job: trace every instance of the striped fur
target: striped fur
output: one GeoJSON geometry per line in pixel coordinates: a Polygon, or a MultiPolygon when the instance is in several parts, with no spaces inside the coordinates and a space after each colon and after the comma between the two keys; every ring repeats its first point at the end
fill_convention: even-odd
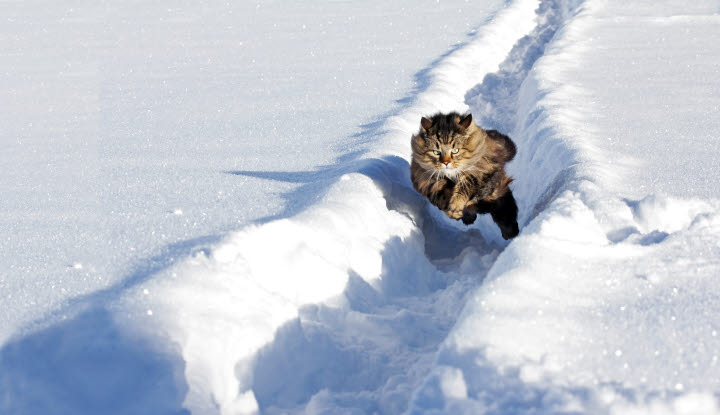
{"type": "Polygon", "coordinates": [[[416,190],[428,199],[451,218],[461,220],[467,224],[473,223],[478,213],[491,213],[506,239],[517,235],[517,208],[509,186],[513,179],[505,173],[505,164],[513,159],[516,153],[516,147],[510,138],[494,130],[483,130],[475,125],[470,114],[462,116],[456,112],[446,114],[438,113],[429,118],[422,117],[420,131],[412,137],[412,162],[410,167],[412,183],[416,190]]]}

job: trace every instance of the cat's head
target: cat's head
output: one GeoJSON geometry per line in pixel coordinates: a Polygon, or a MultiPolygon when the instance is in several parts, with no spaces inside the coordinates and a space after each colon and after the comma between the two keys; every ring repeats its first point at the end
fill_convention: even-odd
{"type": "Polygon", "coordinates": [[[448,114],[438,113],[429,118],[422,117],[420,131],[412,139],[413,160],[422,167],[428,170],[434,170],[445,177],[454,178],[463,172],[472,167],[478,156],[479,150],[483,143],[483,138],[478,127],[473,122],[472,114],[463,115],[453,112],[448,114]]]}

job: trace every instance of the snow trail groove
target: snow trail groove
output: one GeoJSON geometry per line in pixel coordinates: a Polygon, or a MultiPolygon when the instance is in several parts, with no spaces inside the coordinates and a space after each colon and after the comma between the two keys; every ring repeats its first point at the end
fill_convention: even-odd
{"type": "MultiPolygon", "coordinates": [[[[409,238],[392,238],[383,249],[383,269],[378,284],[370,284],[352,273],[342,296],[343,305],[331,304],[308,305],[301,308],[298,316],[279,329],[273,341],[259,352],[253,375],[253,390],[262,413],[357,411],[361,413],[398,413],[406,411],[412,394],[419,389],[432,366],[439,346],[455,323],[468,294],[480,284],[502,248],[497,239],[486,242],[485,238],[494,232],[494,224],[486,218],[480,228],[465,229],[448,222],[444,216],[423,200],[408,186],[406,161],[394,158],[382,161],[373,161],[373,165],[385,164],[382,174],[367,173],[383,190],[388,208],[408,216],[422,233],[413,232],[409,238]],[[416,252],[408,254],[420,244],[424,246],[422,259],[416,252]],[[281,373],[293,373],[292,377],[280,377],[281,373]]],[[[472,105],[484,127],[513,131],[520,85],[570,11],[564,2],[543,1],[537,10],[537,23],[532,31],[518,40],[497,72],[487,74],[481,83],[467,93],[464,99],[472,105]]],[[[471,53],[460,49],[455,55],[471,53]]]]}
{"type": "MultiPolygon", "coordinates": [[[[378,134],[388,146],[374,149],[359,163],[341,168],[340,179],[349,182],[367,180],[384,206],[373,212],[397,229],[380,237],[377,272],[363,273],[359,267],[347,267],[347,282],[341,291],[313,301],[296,301],[297,314],[283,321],[264,345],[236,368],[240,388],[262,413],[502,413],[532,411],[542,407],[552,413],[604,407],[603,397],[586,387],[538,381],[541,369],[536,366],[499,366],[484,354],[482,340],[473,344],[463,353],[461,334],[478,328],[493,327],[505,342],[512,343],[513,328],[488,323],[495,317],[474,294],[469,302],[469,293],[492,293],[495,277],[521,263],[538,236],[536,216],[557,214],[552,232],[560,232],[561,248],[571,244],[562,232],[572,233],[576,226],[593,228],[579,237],[605,239],[587,199],[571,193],[578,187],[592,188],[601,182],[592,173],[604,156],[592,147],[592,142],[563,142],[551,125],[545,124],[540,78],[532,69],[569,18],[574,17],[583,2],[545,1],[539,3],[516,2],[479,34],[478,39],[439,62],[434,72],[437,76],[407,111],[387,120],[385,134],[378,134]],[[529,235],[503,252],[493,225],[487,217],[470,231],[449,221],[410,189],[407,177],[406,141],[420,115],[464,106],[456,91],[468,91],[465,101],[485,125],[517,133],[527,142],[521,174],[527,180],[517,186],[522,208],[521,222],[533,228],[529,235]],[[495,49],[499,70],[467,63],[497,45],[497,33],[507,35],[508,23],[502,19],[517,13],[519,8],[523,30],[516,26],[506,50],[495,49]],[[472,83],[468,73],[483,79],[472,83]],[[536,151],[548,159],[533,159],[536,151]],[[470,312],[475,319],[460,319],[470,312]],[[448,344],[461,345],[449,352],[448,344]],[[541,166],[540,174],[529,169],[541,166]]],[[[506,291],[500,307],[505,317],[517,310],[502,305],[511,303],[514,292],[538,290],[545,294],[533,298],[532,308],[553,297],[524,275],[524,285],[506,291]]],[[[651,233],[639,243],[662,243],[663,236],[651,233]]],[[[332,210],[322,218],[342,222],[332,210]]],[[[359,215],[348,220],[353,223],[372,217],[359,215]]],[[[549,362],[550,370],[563,363],[549,362]]],[[[578,273],[568,273],[559,279],[569,278],[578,273]]],[[[558,264],[551,262],[542,264],[550,268],[558,264]]],[[[612,389],[622,395],[622,386],[612,389]]]]}
{"type": "Polygon", "coordinates": [[[157,327],[177,343],[184,360],[188,392],[183,405],[194,413],[269,413],[318,412],[396,413],[404,411],[414,389],[419,385],[433,361],[436,349],[454,323],[466,295],[487,270],[499,248],[499,233],[493,226],[496,240],[484,243],[479,229],[468,231],[462,224],[448,223],[443,214],[432,209],[409,185],[408,142],[421,116],[439,111],[465,110],[464,93],[498,68],[515,44],[535,27],[537,0],[515,0],[475,33],[473,40],[439,60],[424,76],[428,85],[399,114],[390,117],[371,134],[375,140],[361,159],[329,168],[322,176],[333,183],[317,204],[292,217],[244,229],[228,237],[207,255],[201,254],[174,270],[172,277],[155,280],[148,290],[165,293],[140,306],[139,311],[152,308],[157,327]]]}

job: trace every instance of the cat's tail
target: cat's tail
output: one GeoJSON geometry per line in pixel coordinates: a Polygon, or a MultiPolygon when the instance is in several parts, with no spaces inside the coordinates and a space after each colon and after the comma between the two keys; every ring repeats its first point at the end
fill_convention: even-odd
{"type": "Polygon", "coordinates": [[[509,162],[514,159],[517,151],[515,143],[508,136],[501,133],[495,130],[487,130],[486,133],[488,137],[497,143],[501,145],[504,150],[504,158],[505,162],[509,162]]]}

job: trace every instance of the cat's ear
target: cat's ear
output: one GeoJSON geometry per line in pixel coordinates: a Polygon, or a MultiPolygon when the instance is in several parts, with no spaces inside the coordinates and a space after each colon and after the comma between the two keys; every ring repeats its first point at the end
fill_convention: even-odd
{"type": "Polygon", "coordinates": [[[421,119],[421,128],[426,132],[431,128],[433,124],[432,120],[431,120],[427,118],[423,117],[421,119]]]}
{"type": "Polygon", "coordinates": [[[464,129],[466,129],[471,125],[473,121],[472,114],[469,113],[463,118],[459,121],[459,125],[464,129]]]}

